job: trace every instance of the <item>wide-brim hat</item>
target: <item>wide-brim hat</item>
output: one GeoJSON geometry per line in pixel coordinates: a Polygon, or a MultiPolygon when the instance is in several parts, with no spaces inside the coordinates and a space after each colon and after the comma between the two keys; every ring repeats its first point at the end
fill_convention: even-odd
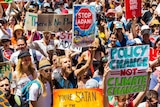
{"type": "Polygon", "coordinates": [[[52,67],[51,63],[46,59],[44,59],[40,61],[39,64],[39,71],[43,69],[51,69],[52,67]]]}
{"type": "Polygon", "coordinates": [[[14,26],[14,30],[13,33],[16,33],[14,32],[18,30],[22,30],[23,33],[24,31],[24,30],[21,25],[18,24],[14,26]]]}

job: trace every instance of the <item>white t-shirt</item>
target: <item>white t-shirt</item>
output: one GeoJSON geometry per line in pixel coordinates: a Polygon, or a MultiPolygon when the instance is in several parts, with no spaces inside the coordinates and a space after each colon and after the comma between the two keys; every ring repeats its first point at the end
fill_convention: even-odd
{"type": "Polygon", "coordinates": [[[37,84],[35,83],[32,84],[29,90],[29,100],[32,101],[37,101],[36,106],[37,107],[51,107],[51,102],[52,98],[51,97],[52,93],[51,95],[50,85],[48,81],[45,85],[44,83],[46,89],[47,95],[45,96],[43,96],[43,92],[40,96],[39,96],[40,88],[39,88],[37,84]],[[38,99],[38,95],[39,97],[38,99]]]}
{"type": "MultiPolygon", "coordinates": [[[[18,56],[20,52],[21,51],[17,51],[13,53],[10,58],[11,63],[17,65],[18,61],[18,56]]],[[[43,58],[45,57],[39,52],[40,51],[35,50],[36,56],[38,61],[39,61],[43,58]]],[[[29,49],[29,53],[31,54],[32,63],[34,64],[34,59],[32,49],[29,49]]]]}

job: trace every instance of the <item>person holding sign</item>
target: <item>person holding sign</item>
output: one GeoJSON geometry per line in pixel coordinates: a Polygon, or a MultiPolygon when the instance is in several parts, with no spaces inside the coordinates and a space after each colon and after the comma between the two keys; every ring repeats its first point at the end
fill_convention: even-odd
{"type": "MultiPolygon", "coordinates": [[[[141,102],[145,95],[145,94],[147,91],[149,83],[150,74],[152,70],[150,67],[147,72],[148,72],[148,78],[147,76],[148,80],[147,78],[148,82],[147,80],[146,90],[144,92],[140,92],[136,97],[134,100],[128,100],[129,98],[128,96],[130,95],[125,95],[117,96],[117,103],[118,103],[116,107],[137,107],[140,102],[141,102]]],[[[108,96],[106,94],[107,75],[108,75],[110,70],[109,65],[110,64],[106,64],[104,68],[103,83],[103,91],[105,95],[104,96],[104,107],[112,107],[114,106],[109,104],[108,96]]]]}

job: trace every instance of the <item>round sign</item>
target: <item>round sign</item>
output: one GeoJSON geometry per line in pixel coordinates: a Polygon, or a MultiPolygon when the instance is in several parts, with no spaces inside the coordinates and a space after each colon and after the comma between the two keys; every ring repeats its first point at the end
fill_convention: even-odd
{"type": "Polygon", "coordinates": [[[76,23],[78,27],[82,30],[86,30],[90,28],[93,22],[93,16],[91,11],[87,8],[82,8],[77,12],[76,17],[76,23]]]}

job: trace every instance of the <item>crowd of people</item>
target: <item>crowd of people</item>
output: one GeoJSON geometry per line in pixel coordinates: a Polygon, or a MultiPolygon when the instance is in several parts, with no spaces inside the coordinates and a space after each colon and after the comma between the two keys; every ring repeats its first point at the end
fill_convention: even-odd
{"type": "Polygon", "coordinates": [[[9,61],[11,63],[12,71],[12,78],[4,77],[0,77],[0,88],[3,92],[11,107],[54,107],[53,96],[53,91],[57,89],[81,88],[99,88],[103,90],[103,107],[160,107],[160,71],[159,66],[160,62],[160,58],[159,54],[160,50],[160,11],[159,13],[160,5],[160,0],[142,0],[142,14],[139,18],[134,16],[130,19],[126,19],[125,6],[125,0],[41,0],[13,0],[11,3],[0,3],[0,62],[5,62],[9,61]],[[72,32],[70,31],[61,31],[57,32],[47,31],[38,31],[34,29],[30,30],[26,30],[25,25],[25,18],[26,12],[30,12],[40,14],[73,14],[73,4],[90,5],[94,5],[96,9],[96,36],[94,42],[88,47],[83,47],[81,52],[76,52],[69,50],[61,50],[57,48],[58,46],[60,37],[63,32],[72,32]],[[147,71],[148,77],[146,88],[144,92],[135,93],[117,96],[106,96],[106,82],[107,76],[110,71],[108,58],[109,54],[109,48],[123,47],[128,46],[134,46],[137,45],[148,45],[152,48],[158,51],[155,59],[149,62],[149,67],[147,71]],[[22,91],[26,85],[32,81],[34,81],[29,88],[28,101],[24,100],[22,91]]]}

